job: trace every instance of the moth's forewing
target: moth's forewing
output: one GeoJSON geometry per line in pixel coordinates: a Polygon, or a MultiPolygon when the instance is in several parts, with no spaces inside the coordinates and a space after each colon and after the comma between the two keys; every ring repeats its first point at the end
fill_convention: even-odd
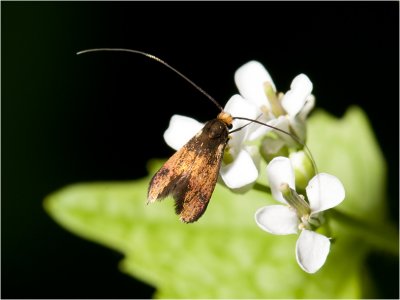
{"type": "Polygon", "coordinates": [[[148,192],[148,201],[151,202],[162,199],[171,194],[175,200],[176,208],[176,213],[180,215],[180,219],[184,222],[188,223],[193,222],[199,219],[206,209],[216,184],[224,150],[228,140],[228,129],[226,123],[217,118],[206,123],[204,127],[186,144],[167,161],[154,176],[151,181],[148,192]]]}

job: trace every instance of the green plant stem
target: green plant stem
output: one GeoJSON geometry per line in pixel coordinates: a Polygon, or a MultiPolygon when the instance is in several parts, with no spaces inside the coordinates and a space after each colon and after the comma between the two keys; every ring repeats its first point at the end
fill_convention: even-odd
{"type": "Polygon", "coordinates": [[[347,228],[349,232],[355,235],[362,237],[362,241],[363,240],[368,243],[375,248],[389,253],[398,256],[399,254],[399,236],[398,229],[394,226],[380,223],[376,224],[357,219],[335,209],[331,209],[329,212],[329,216],[339,222],[347,228]]]}
{"type": "Polygon", "coordinates": [[[256,182],[253,186],[252,189],[263,192],[270,193],[271,193],[271,190],[269,186],[256,182]]]}

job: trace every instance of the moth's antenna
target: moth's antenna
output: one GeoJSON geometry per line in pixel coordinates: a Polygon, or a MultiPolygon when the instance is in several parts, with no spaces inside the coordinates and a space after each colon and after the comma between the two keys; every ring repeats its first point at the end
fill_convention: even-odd
{"type": "MultiPolygon", "coordinates": [[[[189,83],[204,95],[210,100],[222,111],[224,110],[218,102],[211,96],[191,80],[179,71],[161,59],[151,54],[141,51],[132,49],[120,48],[94,48],[80,51],[75,54],[79,55],[94,52],[104,52],[108,51],[119,52],[125,52],[143,55],[158,62],[162,64],[174,72],[189,83]]],[[[298,143],[302,145],[306,150],[307,154],[311,161],[314,170],[316,174],[318,173],[316,164],[311,152],[306,144],[300,140],[297,136],[283,130],[259,121],[243,117],[233,117],[233,119],[239,119],[244,120],[266,126],[271,128],[275,130],[290,136],[298,143]]],[[[250,124],[250,123],[245,125],[230,132],[231,133],[237,131],[250,124]]]]}
{"type": "MultiPolygon", "coordinates": [[[[281,129],[268,124],[264,123],[260,121],[244,117],[233,117],[233,119],[238,119],[248,121],[262,125],[270,128],[285,134],[289,136],[295,140],[298,143],[303,146],[312,164],[315,174],[318,174],[318,169],[311,151],[307,145],[303,142],[295,135],[289,132],[287,132],[281,129]]],[[[238,131],[237,130],[237,129],[234,130],[230,132],[238,131]]],[[[248,124],[244,125],[247,126],[248,124]]]]}
{"type": "Polygon", "coordinates": [[[215,104],[222,112],[224,110],[223,109],[219,103],[211,96],[191,80],[176,69],[161,59],[151,54],[147,53],[137,50],[121,48],[93,48],[95,49],[90,49],[84,50],[77,52],[77,55],[93,52],[113,51],[116,52],[126,52],[143,55],[158,62],[162,64],[177,74],[182,78],[188,82],[199,91],[215,104]]]}

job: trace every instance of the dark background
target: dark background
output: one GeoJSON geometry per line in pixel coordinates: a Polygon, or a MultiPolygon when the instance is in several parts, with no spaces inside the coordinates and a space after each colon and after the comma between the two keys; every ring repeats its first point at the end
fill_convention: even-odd
{"type": "MultiPolygon", "coordinates": [[[[2,298],[150,298],[154,289],[119,272],[116,266],[122,255],[74,236],[57,225],[43,211],[42,200],[48,194],[68,184],[83,181],[135,179],[146,175],[146,161],[151,158],[168,156],[173,152],[164,143],[162,136],[171,116],[176,113],[192,116],[202,121],[215,117],[219,110],[198,92],[166,68],[144,57],[123,53],[99,53],[76,57],[76,51],[94,47],[122,47],[143,50],[159,56],[184,73],[219,101],[222,105],[237,91],[233,79],[234,71],[245,62],[255,58],[267,67],[279,90],[287,91],[294,76],[302,72],[308,75],[314,84],[317,105],[340,117],[349,105],[358,104],[367,112],[388,163],[390,218],[398,223],[398,126],[399,2],[311,2],[299,3],[279,2],[165,3],[143,2],[90,2],[1,2],[2,22],[2,268],[2,298]]],[[[398,260],[376,252],[369,258],[367,266],[378,283],[378,298],[398,298],[398,260]]]]}

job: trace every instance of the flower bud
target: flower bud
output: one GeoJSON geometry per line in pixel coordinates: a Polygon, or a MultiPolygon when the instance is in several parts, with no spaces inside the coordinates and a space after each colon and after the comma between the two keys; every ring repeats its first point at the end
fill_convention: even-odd
{"type": "Polygon", "coordinates": [[[304,151],[298,151],[290,154],[289,157],[290,160],[294,169],[296,181],[296,185],[299,189],[304,190],[310,180],[314,175],[314,169],[310,158],[306,155],[304,151]]]}
{"type": "Polygon", "coordinates": [[[298,217],[301,220],[305,217],[309,216],[311,212],[311,209],[308,203],[304,198],[303,196],[298,194],[294,189],[290,188],[288,184],[283,184],[279,187],[283,197],[289,205],[295,209],[298,217]]]}
{"type": "Polygon", "coordinates": [[[289,153],[288,147],[283,139],[279,139],[277,136],[267,135],[262,139],[260,146],[260,153],[264,160],[268,163],[274,158],[280,156],[288,157],[289,153]]]}

